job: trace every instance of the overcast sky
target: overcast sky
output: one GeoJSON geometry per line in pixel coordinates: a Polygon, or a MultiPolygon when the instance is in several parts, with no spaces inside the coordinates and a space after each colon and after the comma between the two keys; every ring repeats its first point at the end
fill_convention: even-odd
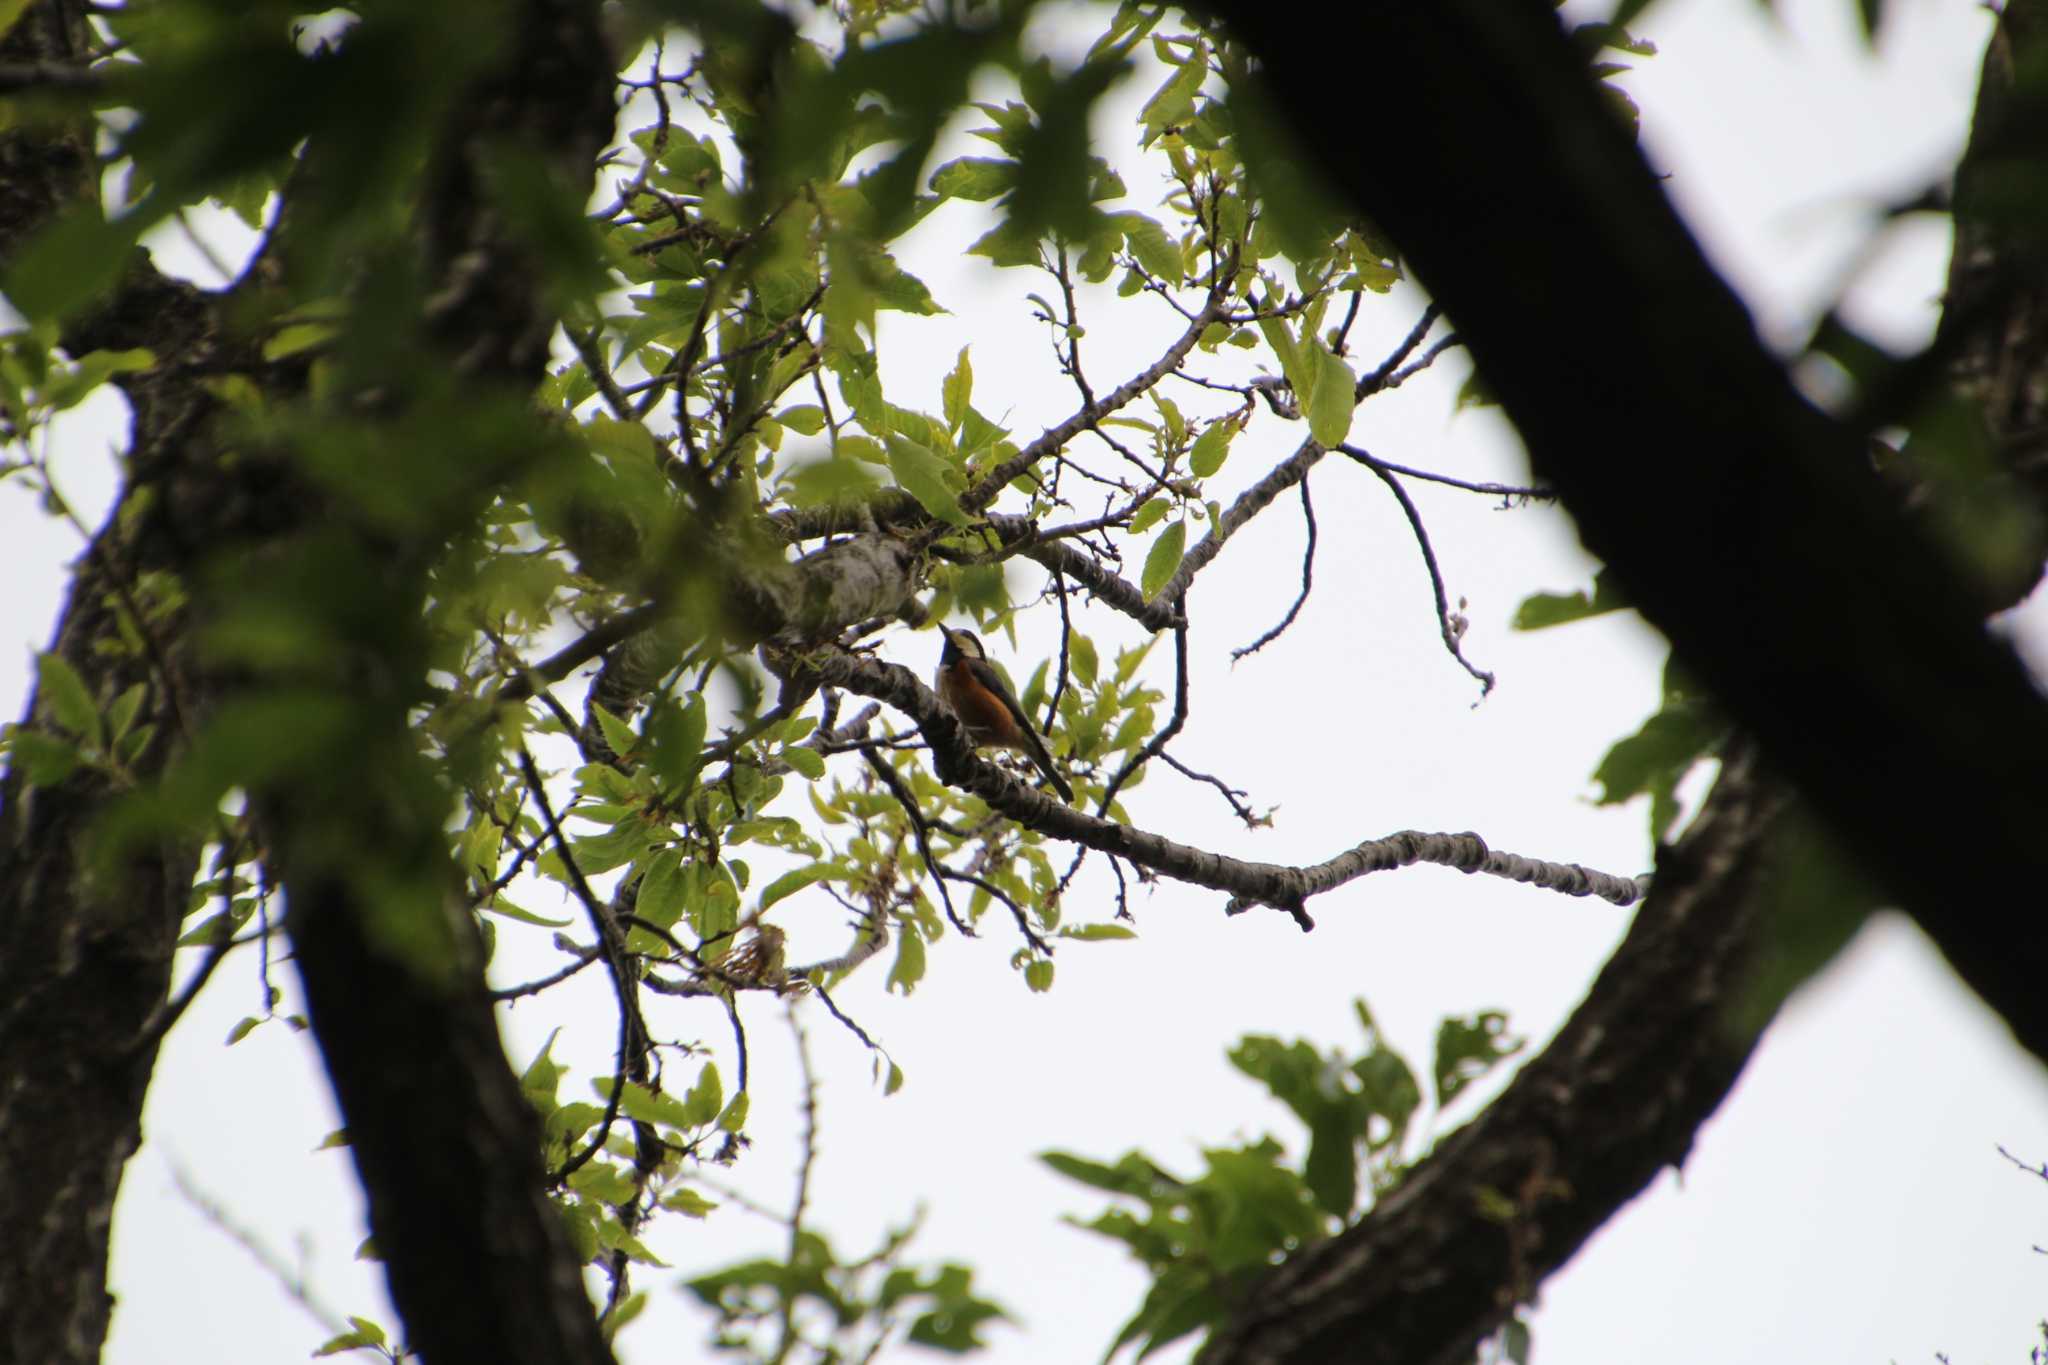
{"type": "MultiPolygon", "coordinates": [[[[1627,911],[1428,867],[1378,875],[1316,901],[1312,938],[1277,914],[1224,919],[1220,896],[1172,885],[1135,897],[1138,942],[1066,947],[1049,997],[1025,991],[1002,928],[933,946],[930,977],[909,999],[884,995],[879,963],[835,994],[907,1072],[902,1093],[882,1099],[861,1046],[814,1006],[799,1009],[822,1079],[818,1222],[848,1257],[926,1204],[915,1257],[966,1259],[1021,1322],[991,1334],[1004,1365],[1097,1358],[1145,1288],[1114,1247],[1058,1221],[1100,1211],[1100,1199],[1043,1171],[1033,1154],[1054,1147],[1106,1158],[1139,1145],[1170,1167],[1195,1169],[1200,1147],[1272,1132],[1299,1151],[1299,1130],[1222,1060],[1225,1047],[1251,1030],[1355,1049],[1350,1000],[1362,996],[1420,1068],[1441,1015],[1501,1006],[1538,1041],[1555,1028],[1627,925],[1627,911]]],[[[1785,1013],[1686,1166],[1616,1218],[1543,1293],[1534,1346],[1544,1362],[1899,1361],[2018,1361],[2048,1305],[2048,1190],[1996,1154],[2048,1159],[2048,1084],[1904,921],[1885,917],[1785,1013]]],[[[1395,829],[1475,829],[1497,848],[1631,874],[1648,866],[1644,811],[1593,808],[1587,777],[1605,748],[1655,709],[1660,641],[1628,615],[1524,637],[1505,623],[1529,590],[1583,587],[1591,571],[1563,515],[1417,487],[1452,594],[1469,600],[1468,655],[1502,679],[1487,701],[1440,648],[1420,560],[1400,514],[1371,476],[1326,464],[1314,481],[1322,535],[1313,600],[1288,637],[1232,669],[1227,655],[1284,613],[1299,572],[1299,514],[1275,507],[1202,576],[1191,598],[1196,710],[1175,752],[1280,809],[1274,830],[1245,834],[1207,791],[1158,772],[1127,803],[1141,825],[1246,857],[1307,862],[1395,829]]],[[[1774,24],[1744,0],[1666,0],[1642,28],[1662,49],[1623,82],[1644,109],[1645,143],[1684,212],[1776,342],[1794,343],[1866,239],[1871,205],[1916,192],[1950,164],[1963,139],[1988,17],[1965,0],[1893,0],[1892,27],[1875,59],[1854,41],[1848,0],[1795,0],[1774,24]]],[[[267,1244],[300,1263],[323,1303],[392,1321],[374,1268],[350,1259],[363,1228],[346,1153],[311,1150],[337,1124],[310,1042],[274,1025],[224,1049],[228,1028],[258,1006],[254,960],[232,960],[167,1043],[116,1219],[112,1362],[300,1360],[326,1334],[171,1184],[174,1162],[267,1244]]],[[[981,227],[957,206],[934,215],[900,254],[953,312],[937,319],[889,319],[883,341],[899,403],[936,406],[938,377],[971,341],[980,408],[1027,432],[1070,405],[1021,297],[1043,277],[982,271],[958,254],[981,227]]],[[[1481,479],[1521,480],[1520,446],[1492,413],[1452,413],[1459,361],[1432,381],[1371,401],[1353,435],[1384,457],[1481,479]]],[[[677,1270],[640,1272],[658,1306],[620,1342],[631,1362],[700,1359],[703,1327],[670,1287],[684,1274],[776,1249],[777,1230],[738,1212],[666,1229],[656,1244],[677,1270]]],[[[21,571],[0,615],[17,666],[0,675],[0,713],[19,713],[30,650],[46,644],[77,541],[12,484],[0,486],[0,514],[21,571]]],[[[789,1035],[777,1005],[749,999],[755,1146],[727,1177],[758,1201],[787,1204],[796,1130],[789,1035]]],[[[1947,238],[1919,222],[1900,228],[1850,294],[1852,319],[1896,347],[1924,340],[1934,321],[1947,238]]],[[[67,492],[94,521],[107,496],[114,413],[104,410],[67,428],[57,462],[67,492]]],[[[558,1056],[603,1069],[612,1041],[605,997],[575,984],[558,1056]]],[[[1088,318],[1097,376],[1154,349],[1167,318],[1088,318]]],[[[844,942],[843,916],[822,897],[780,910],[800,954],[844,942]]],[[[656,1033],[730,1046],[715,1006],[657,1000],[656,1033]]],[[[1367,365],[1410,326],[1421,303],[1401,291],[1360,318],[1367,365]]],[[[1221,481],[1232,492],[1283,455],[1297,432],[1271,427],[1263,444],[1240,440],[1221,481]]],[[[564,1014],[543,1000],[507,1014],[507,1047],[521,1066],[564,1014]]],[[[895,633],[884,653],[924,672],[937,656],[933,633],[895,633]]],[[[1100,882],[1083,882],[1068,917],[1101,920],[1114,908],[1100,882]]],[[[1051,641],[1039,626],[1005,660],[1021,678],[1051,641]]],[[[1122,137],[1143,88],[1105,110],[1102,136],[1122,137]]],[[[539,958],[505,934],[505,979],[539,958]]],[[[1138,208],[1157,192],[1150,172],[1125,172],[1138,208]]],[[[1096,613],[1086,627],[1127,639],[1121,625],[1096,613]]]]}

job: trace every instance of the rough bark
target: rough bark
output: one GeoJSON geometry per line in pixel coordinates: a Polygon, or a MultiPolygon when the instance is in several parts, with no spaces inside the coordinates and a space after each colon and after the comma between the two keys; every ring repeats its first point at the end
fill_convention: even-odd
{"type": "Polygon", "coordinates": [[[1290,1257],[1212,1338],[1199,1358],[1208,1365],[1326,1361],[1357,1365],[1456,1365],[1621,1205],[1689,1153],[1697,1126],[1720,1104],[1748,1058],[1762,1021],[1737,1025],[1729,1013],[1759,939],[1761,888],[1768,884],[1767,836],[1787,806],[1788,794],[1744,753],[1731,758],[1698,820],[1678,845],[1663,852],[1651,890],[1624,940],[1557,1037],[1480,1117],[1449,1137],[1353,1228],[1290,1257]],[[1503,1220],[1481,1215],[1489,1203],[1513,1209],[1503,1220]]]}
{"type": "MultiPolygon", "coordinates": [[[[1768,833],[1790,801],[1782,785],[1741,759],[1725,768],[1695,829],[1665,860],[1630,933],[1561,1034],[1481,1118],[1452,1137],[1359,1225],[1333,1241],[1290,1258],[1209,1344],[1204,1361],[1459,1361],[1665,1164],[1681,1161],[1697,1128],[1731,1086],[1755,1038],[1756,1021],[1731,1027],[1724,1013],[1734,975],[1760,935],[1759,895],[1770,879],[1768,833]],[[1472,1212],[1482,1191],[1510,1196],[1518,1215],[1509,1223],[1489,1222],[1472,1212]]],[[[2036,242],[1972,215],[1971,183],[1985,157],[2002,147],[2014,73],[2040,60],[2042,5],[2020,0],[2008,8],[1987,60],[1973,138],[1959,175],[1957,243],[1942,334],[1936,345],[1956,390],[1980,408],[2025,496],[2037,507],[2045,503],[2038,437],[2048,396],[2042,272],[2028,261],[2036,242]]],[[[1945,946],[2025,1038],[2037,1025],[2005,972],[1986,971],[1975,947],[1988,927],[1937,915],[1952,933],[1945,946]]],[[[2024,591],[2026,582],[1979,586],[1979,605],[2003,605],[2024,591]]],[[[1908,485],[1904,515],[1918,515],[1921,493],[1908,485]]]]}
{"type": "MultiPolygon", "coordinates": [[[[61,1364],[97,1360],[114,1302],[106,1287],[108,1240],[115,1194],[126,1163],[140,1143],[140,1112],[159,1041],[151,1025],[166,998],[174,946],[197,868],[197,846],[167,844],[141,850],[116,867],[86,863],[91,827],[120,784],[104,771],[87,765],[57,784],[30,789],[16,764],[0,780],[0,1247],[0,1358],[61,1364]]],[[[102,706],[131,686],[181,672],[182,660],[169,647],[155,659],[123,646],[118,617],[135,617],[137,577],[156,564],[154,553],[114,519],[80,557],[51,651],[67,662],[102,706]]],[[[10,126],[0,137],[0,261],[73,203],[89,201],[97,189],[89,122],[10,126]]],[[[113,344],[204,347],[205,318],[187,293],[139,269],[129,279],[132,296],[149,298],[155,327],[146,339],[110,312],[85,320],[72,343],[87,350],[100,338],[127,337],[113,344]]],[[[45,2],[32,7],[0,42],[0,61],[76,66],[85,48],[81,6],[45,2]]],[[[155,771],[178,734],[175,700],[157,685],[139,721],[158,725],[157,738],[132,760],[137,771],[155,771]]],[[[176,393],[152,386],[137,397],[138,429],[187,411],[176,393]]],[[[50,699],[36,695],[23,724],[54,730],[50,699]]]]}
{"type": "MultiPolygon", "coordinates": [[[[547,1197],[538,1123],[505,1059],[482,973],[483,954],[440,835],[439,812],[333,773],[315,789],[287,784],[255,794],[289,904],[288,924],[316,1038],[339,1101],[368,1201],[370,1223],[410,1345],[425,1361],[608,1362],[613,1357],[597,1324],[561,1220],[547,1197]],[[378,862],[398,883],[379,885],[378,862]]],[[[483,160],[507,140],[541,156],[568,184],[587,189],[613,120],[611,68],[594,7],[571,0],[531,0],[509,17],[503,65],[460,101],[455,124],[443,134],[422,198],[427,333],[478,397],[525,394],[540,377],[555,316],[542,301],[541,274],[488,196],[483,160]]],[[[380,658],[354,660],[364,678],[390,680],[384,696],[371,689],[368,769],[390,784],[411,754],[406,711],[412,680],[380,658]]],[[[396,609],[421,612],[432,543],[390,546],[396,609]]]]}
{"type": "MultiPolygon", "coordinates": [[[[350,791],[351,774],[332,773],[332,791],[285,783],[251,793],[287,897],[297,965],[367,1193],[372,1225],[412,1347],[426,1360],[610,1361],[560,1220],[545,1196],[537,1122],[503,1056],[467,916],[449,915],[452,972],[422,973],[393,950],[381,894],[347,868],[347,849],[423,848],[447,870],[438,817],[378,804],[389,791],[350,791]]],[[[107,1326],[106,1239],[120,1173],[139,1140],[138,1118],[163,1018],[173,946],[195,875],[197,847],[148,848],[117,869],[85,865],[83,837],[117,792],[91,768],[32,790],[13,766],[0,789],[0,1234],[0,1357],[51,1362],[96,1361],[107,1326]]],[[[78,566],[54,645],[103,706],[132,682],[147,681],[158,739],[129,765],[144,782],[250,678],[202,670],[194,661],[187,613],[161,614],[139,597],[142,574],[161,568],[194,587],[202,561],[227,549],[274,557],[325,513],[287,462],[251,454],[220,461],[204,373],[254,372],[288,399],[297,376],[221,339],[220,299],[158,276],[139,255],[117,287],[64,330],[68,351],[147,345],[169,363],[123,382],[134,416],[122,502],[78,566]],[[119,648],[121,613],[149,618],[146,649],[119,648]]],[[[612,123],[611,70],[594,7],[571,0],[533,0],[505,19],[504,61],[457,106],[430,171],[419,223],[428,293],[422,330],[480,395],[526,393],[539,375],[555,318],[541,302],[542,280],[484,194],[478,161],[506,139],[539,156],[569,184],[586,187],[612,123]]],[[[9,254],[97,187],[88,126],[48,123],[11,127],[0,144],[0,251],[9,254]]],[[[82,53],[79,5],[43,0],[8,34],[0,60],[75,65],[82,53]]],[[[411,752],[399,700],[369,697],[394,752],[411,752]]],[[[399,580],[431,559],[434,545],[382,545],[399,580]]],[[[35,699],[25,723],[49,726],[48,702],[35,699]]],[[[376,659],[354,659],[366,677],[380,677],[376,659]]]]}
{"type": "Polygon", "coordinates": [[[2011,932],[2010,890],[2048,877],[2048,711],[2010,649],[1982,627],[1983,593],[1919,532],[1871,470],[1863,435],[1808,405],[1757,337],[1742,303],[1713,272],[1547,6],[1468,0],[1422,5],[1383,0],[1347,7],[1311,31],[1276,6],[1216,5],[1262,58],[1272,91],[1341,195],[1386,230],[1447,313],[1591,549],[1617,571],[1634,601],[1855,854],[1869,864],[2027,1048],[2048,1057],[2048,937],[2011,932]],[[1351,132],[1389,130],[1363,145],[1351,132]]]}

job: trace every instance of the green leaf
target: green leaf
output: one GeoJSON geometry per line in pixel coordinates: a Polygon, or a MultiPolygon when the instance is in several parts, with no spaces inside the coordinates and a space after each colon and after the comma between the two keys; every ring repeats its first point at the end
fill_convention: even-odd
{"type": "Polygon", "coordinates": [[[678,1126],[695,1127],[707,1125],[717,1120],[724,1106],[722,1086],[715,1062],[706,1062],[696,1083],[684,1097],[684,1114],[686,1122],[678,1126]]]}
{"type": "Polygon", "coordinates": [[[1099,923],[1064,927],[1059,932],[1059,937],[1086,941],[1110,941],[1135,939],[1137,935],[1133,929],[1127,925],[1110,923],[1099,923]]]}
{"type": "Polygon", "coordinates": [[[348,1129],[344,1127],[329,1132],[316,1147],[316,1151],[345,1147],[350,1145],[350,1139],[348,1129]]]}
{"type": "Polygon", "coordinates": [[[1449,1104],[1456,1096],[1500,1062],[1522,1050],[1528,1040],[1507,1032],[1507,1016],[1499,1011],[1486,1011],[1467,1017],[1447,1017],[1441,1021],[1436,1042],[1434,1073],[1439,1107],[1449,1104]]]}
{"type": "Polygon", "coordinates": [[[688,1217],[702,1219],[718,1207],[717,1203],[708,1199],[693,1189],[683,1185],[664,1195],[660,1201],[663,1208],[679,1212],[688,1217]]]}
{"type": "Polygon", "coordinates": [[[880,446],[870,438],[852,435],[840,438],[837,457],[806,461],[791,469],[788,478],[790,505],[800,509],[828,506],[851,506],[863,501],[880,486],[878,480],[863,468],[860,462],[881,463],[884,459],[880,446]]]}
{"type": "MultiPolygon", "coordinates": [[[[1176,66],[1139,112],[1139,124],[1145,131],[1147,143],[1167,129],[1185,122],[1193,116],[1195,98],[1208,74],[1206,46],[1198,42],[1176,66]]],[[[1155,38],[1155,45],[1163,52],[1172,51],[1155,38]]]]}
{"type": "Polygon", "coordinates": [[[1607,570],[1603,568],[1595,574],[1592,594],[1581,591],[1568,594],[1538,593],[1531,595],[1520,604],[1511,623],[1513,630],[1532,631],[1574,622],[1630,607],[1629,603],[1607,570]]]}
{"type": "Polygon", "coordinates": [[[67,741],[41,731],[14,727],[8,733],[5,745],[11,764],[19,767],[31,786],[49,787],[63,782],[83,761],[76,747],[67,741]]]}
{"type": "Polygon", "coordinates": [[[1301,399],[1313,439],[1326,448],[1332,448],[1342,443],[1349,432],[1355,408],[1354,398],[1356,378],[1347,363],[1331,351],[1319,339],[1310,341],[1314,377],[1311,391],[1301,399]]]}
{"type": "Polygon", "coordinates": [[[717,1120],[717,1127],[721,1130],[730,1133],[740,1132],[744,1127],[749,1112],[749,1096],[745,1091],[735,1095],[717,1120]]]}
{"type": "Polygon", "coordinates": [[[933,172],[928,182],[930,190],[941,197],[983,202],[994,198],[1010,189],[1015,182],[1018,169],[1017,163],[1006,159],[964,157],[943,164],[933,172]]]}
{"type": "Polygon", "coordinates": [[[605,741],[614,754],[622,758],[634,752],[638,747],[638,736],[628,724],[597,703],[591,702],[591,709],[597,719],[605,741]]]}
{"type": "Polygon", "coordinates": [[[810,781],[822,779],[826,771],[826,759],[814,749],[797,746],[789,746],[780,751],[780,756],[794,769],[810,781]]]}
{"type": "Polygon", "coordinates": [[[1122,231],[1128,247],[1141,266],[1150,274],[1168,284],[1177,286],[1183,282],[1185,265],[1181,248],[1161,224],[1146,215],[1134,212],[1114,214],[1112,219],[1122,231]]]}
{"type": "Polygon", "coordinates": [[[85,683],[68,661],[53,651],[37,655],[40,699],[48,706],[50,713],[62,728],[86,740],[94,748],[104,747],[104,733],[100,713],[85,683]]]}
{"type": "Polygon", "coordinates": [[[968,346],[963,346],[959,352],[955,367],[942,382],[943,410],[950,430],[958,431],[962,428],[970,405],[973,381],[973,374],[968,346]]]}
{"type": "Polygon", "coordinates": [[[919,443],[891,431],[886,436],[890,467],[898,485],[911,495],[929,514],[956,527],[966,528],[972,523],[960,506],[957,489],[964,489],[965,481],[958,468],[919,443]]]}
{"type": "Polygon", "coordinates": [[[93,351],[79,358],[73,370],[52,376],[40,395],[54,410],[61,411],[76,407],[111,376],[148,370],[156,365],[154,353],[146,348],[117,351],[93,351]]]}
{"type": "Polygon", "coordinates": [[[886,982],[886,989],[893,991],[900,990],[907,997],[923,978],[926,970],[926,952],[924,940],[914,926],[902,922],[897,935],[897,952],[886,982]]]}
{"type": "Polygon", "coordinates": [[[1803,806],[1796,805],[1769,831],[1769,848],[1760,854],[1771,871],[1764,889],[1763,937],[1747,979],[1739,985],[1731,1027],[1747,1038],[1764,1027],[1786,997],[1827,966],[1854,937],[1873,909],[1887,903],[1883,890],[1873,884],[1862,860],[1845,854],[1835,839],[1803,806]]]}
{"type": "Polygon", "coordinates": [[[802,404],[783,409],[775,414],[775,420],[804,436],[814,436],[824,429],[825,415],[824,410],[815,404],[802,404]]]}
{"type": "Polygon", "coordinates": [[[1622,804],[1641,794],[1652,797],[1652,836],[1660,841],[1667,838],[1679,814],[1675,789],[1697,762],[1708,756],[1720,742],[1726,726],[1701,700],[1679,698],[1668,702],[1664,709],[1647,719],[1637,732],[1612,745],[1592,776],[1602,789],[1596,800],[1601,805],[1622,804]]]}
{"type": "Polygon", "coordinates": [[[1226,458],[1230,443],[1239,430],[1239,425],[1235,420],[1221,419],[1209,424],[1196,439],[1190,453],[1190,470],[1197,478],[1207,478],[1219,471],[1226,458]]]}
{"type": "Polygon", "coordinates": [[[1055,964],[1048,958],[1035,958],[1026,964],[1024,971],[1025,980],[1029,989],[1036,993],[1044,993],[1049,991],[1053,984],[1055,972],[1055,964]]]}
{"type": "Polygon", "coordinates": [[[257,1017],[251,1016],[242,1018],[231,1029],[225,1041],[227,1046],[231,1046],[239,1042],[258,1026],[263,1021],[257,1017]]]}
{"type": "Polygon", "coordinates": [[[1176,521],[1166,527],[1156,539],[1147,554],[1141,574],[1141,590],[1148,601],[1155,598],[1172,577],[1182,561],[1186,536],[1186,522],[1176,521]]]}
{"type": "Polygon", "coordinates": [[[840,870],[836,864],[828,862],[817,862],[784,873],[769,884],[761,894],[759,910],[764,912],[777,903],[798,891],[817,882],[830,879],[839,874],[840,870]]]}
{"type": "Polygon", "coordinates": [[[521,1091],[543,1112],[554,1109],[556,1091],[565,1068],[551,1058],[551,1048],[560,1031],[559,1027],[551,1033],[540,1051],[520,1076],[521,1091]]]}
{"type": "Polygon", "coordinates": [[[300,322],[285,326],[267,340],[262,349],[263,359],[271,361],[280,360],[324,345],[334,339],[342,329],[332,322],[300,322]]]}
{"type": "Polygon", "coordinates": [[[681,707],[665,697],[650,708],[646,723],[647,737],[653,746],[649,764],[671,793],[686,791],[702,766],[704,745],[708,727],[708,714],[703,695],[691,695],[681,707]]]}
{"type": "Polygon", "coordinates": [[[551,918],[525,909],[498,895],[480,907],[484,911],[501,917],[539,927],[566,928],[574,921],[570,918],[551,918]]]}

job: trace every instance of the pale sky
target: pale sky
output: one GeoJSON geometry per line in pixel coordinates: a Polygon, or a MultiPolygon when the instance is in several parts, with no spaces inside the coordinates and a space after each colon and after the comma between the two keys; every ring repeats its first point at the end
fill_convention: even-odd
{"type": "MultiPolygon", "coordinates": [[[[1043,1170],[1033,1154],[1054,1147],[1105,1158],[1141,1146],[1170,1168],[1197,1169],[1199,1148],[1272,1132],[1298,1152],[1301,1132],[1222,1056],[1247,1031],[1356,1049],[1350,1001],[1361,995],[1420,1070],[1440,1016],[1499,1006],[1539,1042],[1563,1019],[1627,924],[1627,911],[1430,867],[1377,875],[1317,900],[1308,938],[1277,913],[1224,919],[1221,896],[1172,884],[1134,895],[1138,942],[1065,947],[1051,995],[1030,995],[1008,964],[1015,938],[992,920],[980,940],[934,944],[929,977],[909,999],[883,994],[881,961],[834,994],[906,1071],[904,1091],[883,1099],[861,1046],[814,1006],[799,1009],[822,1077],[817,1220],[848,1259],[924,1203],[913,1260],[962,1259],[1019,1318],[981,1359],[1004,1364],[1097,1359],[1145,1287],[1115,1246],[1058,1221],[1101,1211],[1102,1199],[1043,1170]]],[[[1686,1165],[1613,1220],[1543,1293],[1534,1346],[1541,1362],[1896,1362],[2021,1360],[2048,1298],[2048,1190],[1996,1154],[2048,1159],[2048,1083],[1903,920],[1882,918],[1785,1013],[1686,1165]]],[[[1192,592],[1195,711],[1175,753],[1280,808],[1275,829],[1245,834],[1209,793],[1161,770],[1126,802],[1142,826],[1249,858],[1309,862],[1395,829],[1477,830],[1496,848],[1628,874],[1648,866],[1644,810],[1593,808],[1587,778],[1605,748],[1655,709],[1660,644],[1630,615],[1519,637],[1505,623],[1526,592],[1584,586],[1591,570],[1562,515],[1415,486],[1452,594],[1470,599],[1467,654],[1501,679],[1486,702],[1438,644],[1426,579],[1403,519],[1371,476],[1327,461],[1313,478],[1322,536],[1314,598],[1289,636],[1232,669],[1227,656],[1284,613],[1299,574],[1299,512],[1277,506],[1227,550],[1192,592]]],[[[1964,0],[1894,0],[1893,26],[1874,60],[1852,38],[1849,0],[1795,0],[1775,26],[1744,0],[1666,0],[1640,29],[1662,49],[1623,82],[1644,110],[1646,144],[1684,212],[1777,342],[1795,341],[1861,243],[1869,204],[1915,191],[1952,161],[1965,133],[1987,16],[1964,0]]],[[[225,1049],[227,1029],[258,1005],[254,958],[232,958],[167,1043],[116,1219],[111,1363],[299,1361],[327,1334],[171,1187],[171,1161],[305,1274],[323,1303],[393,1324],[376,1268],[349,1259],[364,1230],[346,1153],[311,1150],[337,1123],[309,1041],[272,1025],[225,1049]]],[[[1043,276],[981,273],[958,254],[981,228],[955,207],[935,215],[899,253],[952,314],[890,321],[883,342],[898,402],[930,405],[959,345],[975,346],[976,405],[1025,432],[1070,406],[1021,299],[1043,276]]],[[[1522,479],[1520,447],[1494,414],[1451,411],[1462,363],[1447,357],[1440,377],[1369,402],[1352,436],[1385,457],[1477,479],[1522,479]]],[[[676,1269],[639,1271],[656,1304],[619,1344],[632,1363],[704,1359],[704,1321],[671,1288],[684,1276],[776,1249],[773,1226],[726,1209],[704,1224],[665,1223],[654,1244],[676,1269]]],[[[0,674],[0,714],[19,714],[30,650],[45,645],[76,541],[11,484],[0,486],[0,518],[25,572],[0,611],[18,666],[0,674]]],[[[755,1146],[725,1178],[757,1200],[785,1206],[795,1152],[789,1034],[772,1002],[748,1000],[755,1146]]],[[[1936,315],[1946,236],[1923,223],[1906,227],[1851,294],[1853,320],[1902,348],[1926,337],[1936,315]]],[[[507,1016],[508,1051],[521,1066],[567,1010],[558,1056],[601,1069],[612,1045],[606,997],[576,982],[562,1005],[529,1002],[507,1016]]],[[[72,423],[56,461],[66,490],[94,520],[105,497],[109,417],[72,423]]],[[[655,999],[656,1033],[704,1040],[731,1081],[730,1037],[714,1005],[655,999]]],[[[1156,344],[1157,314],[1124,325],[1105,312],[1089,321],[1095,374],[1156,344]]],[[[837,908],[798,897],[782,912],[799,956],[844,942],[837,908]]],[[[1263,444],[1240,439],[1219,482],[1230,493],[1285,454],[1300,431],[1270,426],[1263,444]]],[[[1402,292],[1361,315],[1366,365],[1412,324],[1419,302],[1402,292]]],[[[936,658],[933,633],[893,633],[883,652],[924,672],[936,658]]],[[[1069,898],[1070,919],[1105,919],[1113,908],[1099,879],[1069,898]]],[[[1004,658],[1021,678],[1051,642],[1042,624],[1004,658]]],[[[1107,138],[1146,94],[1134,88],[1104,116],[1107,138]]],[[[517,936],[501,932],[502,978],[520,977],[517,936]]],[[[1126,171],[1134,207],[1148,207],[1155,180],[1126,171]]],[[[1035,570],[1016,570],[1012,592],[1036,592],[1035,570]]],[[[1104,612],[1085,627],[1129,638],[1104,612]]]]}

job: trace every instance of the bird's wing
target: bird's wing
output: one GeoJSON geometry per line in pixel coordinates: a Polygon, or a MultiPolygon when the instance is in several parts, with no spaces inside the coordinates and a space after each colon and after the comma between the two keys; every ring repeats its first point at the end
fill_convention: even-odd
{"type": "Polygon", "coordinates": [[[965,661],[976,681],[1000,699],[1018,727],[1030,757],[1067,802],[1071,803],[1073,799],[1071,788],[1057,770],[1043,740],[1031,720],[1000,675],[986,660],[970,658],[965,661]]]}

